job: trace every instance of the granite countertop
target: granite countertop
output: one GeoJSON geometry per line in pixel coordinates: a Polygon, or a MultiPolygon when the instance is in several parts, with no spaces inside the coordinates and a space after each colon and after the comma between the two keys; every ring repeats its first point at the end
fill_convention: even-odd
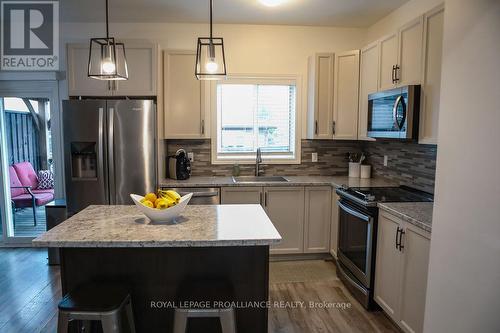
{"type": "Polygon", "coordinates": [[[401,202],[399,203],[378,203],[378,207],[382,210],[384,210],[428,232],[432,232],[432,224],[433,202],[401,202]]]}
{"type": "Polygon", "coordinates": [[[282,240],[280,235],[260,205],[224,205],[188,206],[177,220],[173,223],[153,223],[147,218],[134,206],[121,206],[92,205],[32,241],[33,245],[37,247],[187,247],[242,246],[256,246],[277,244],[282,240]]]}
{"type": "Polygon", "coordinates": [[[375,186],[379,187],[386,186],[399,186],[397,182],[381,177],[366,179],[354,178],[350,178],[346,176],[283,176],[290,181],[286,182],[265,182],[243,183],[234,183],[231,176],[209,177],[194,176],[186,180],[163,179],[160,183],[160,187],[169,187],[173,188],[180,187],[197,187],[242,186],[304,186],[331,186],[338,187],[345,185],[352,187],[371,187],[375,186]]]}

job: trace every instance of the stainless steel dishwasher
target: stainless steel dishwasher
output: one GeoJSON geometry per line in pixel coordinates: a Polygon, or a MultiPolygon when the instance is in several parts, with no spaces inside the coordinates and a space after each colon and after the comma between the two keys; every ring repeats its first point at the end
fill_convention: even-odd
{"type": "Polygon", "coordinates": [[[172,190],[176,191],[182,196],[188,193],[193,193],[193,196],[190,201],[188,205],[216,205],[220,204],[220,188],[204,188],[198,187],[200,188],[172,188],[172,190]]]}

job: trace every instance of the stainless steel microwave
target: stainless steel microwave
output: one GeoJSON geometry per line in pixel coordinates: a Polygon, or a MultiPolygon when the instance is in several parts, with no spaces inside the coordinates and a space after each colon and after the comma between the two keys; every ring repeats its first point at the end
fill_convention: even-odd
{"type": "Polygon", "coordinates": [[[420,85],[408,85],[393,89],[375,93],[368,95],[368,124],[367,133],[369,137],[381,139],[391,139],[414,140],[418,140],[418,132],[420,104],[420,85]]]}

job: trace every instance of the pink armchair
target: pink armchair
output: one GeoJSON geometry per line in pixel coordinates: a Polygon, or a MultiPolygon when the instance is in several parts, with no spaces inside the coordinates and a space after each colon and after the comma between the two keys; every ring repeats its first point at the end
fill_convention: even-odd
{"type": "Polygon", "coordinates": [[[36,207],[45,205],[54,199],[54,189],[38,189],[38,178],[30,162],[20,162],[9,167],[10,184],[11,194],[11,199],[14,209],[19,208],[32,207],[33,209],[34,225],[37,226],[36,207]]]}

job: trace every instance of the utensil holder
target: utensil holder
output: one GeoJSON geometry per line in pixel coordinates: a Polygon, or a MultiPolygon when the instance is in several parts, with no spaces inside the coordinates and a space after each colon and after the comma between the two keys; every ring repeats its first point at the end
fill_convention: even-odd
{"type": "Polygon", "coordinates": [[[371,165],[361,165],[360,168],[360,178],[365,179],[371,178],[371,165]]]}
{"type": "Polygon", "coordinates": [[[349,162],[349,175],[347,175],[351,178],[359,178],[360,176],[360,163],[353,162],[349,162]]]}

